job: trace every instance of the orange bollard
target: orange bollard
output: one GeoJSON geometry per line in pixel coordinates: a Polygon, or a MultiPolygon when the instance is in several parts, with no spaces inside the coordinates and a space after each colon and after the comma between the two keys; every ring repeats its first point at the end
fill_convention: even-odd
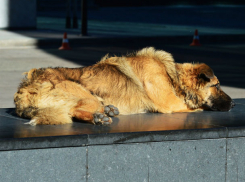
{"type": "Polygon", "coordinates": [[[193,38],[193,42],[189,45],[192,46],[201,46],[201,45],[199,41],[198,31],[196,28],[195,33],[193,38]]]}
{"type": "Polygon", "coordinates": [[[69,45],[69,42],[67,37],[67,33],[65,32],[63,37],[62,46],[58,49],[61,50],[70,50],[71,49],[69,45]]]}

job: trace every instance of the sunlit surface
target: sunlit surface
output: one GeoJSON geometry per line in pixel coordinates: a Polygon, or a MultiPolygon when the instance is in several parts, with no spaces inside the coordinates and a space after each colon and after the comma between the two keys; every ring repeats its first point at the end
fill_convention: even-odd
{"type": "Polygon", "coordinates": [[[71,124],[51,126],[49,125],[42,125],[32,126],[24,124],[30,120],[23,119],[16,116],[13,108],[9,109],[0,109],[0,138],[17,138],[34,137],[55,136],[78,135],[92,134],[111,133],[119,133],[126,132],[132,133],[137,132],[158,131],[177,130],[204,129],[245,126],[245,99],[235,99],[236,105],[231,111],[227,112],[218,112],[208,111],[192,113],[182,113],[168,114],[152,113],[131,115],[125,116],[121,116],[113,118],[113,123],[109,126],[98,126],[79,122],[75,122],[71,124]]]}
{"type": "Polygon", "coordinates": [[[222,86],[223,91],[228,94],[231,98],[235,99],[240,98],[245,98],[245,89],[243,88],[238,88],[226,86],[222,86]]]}

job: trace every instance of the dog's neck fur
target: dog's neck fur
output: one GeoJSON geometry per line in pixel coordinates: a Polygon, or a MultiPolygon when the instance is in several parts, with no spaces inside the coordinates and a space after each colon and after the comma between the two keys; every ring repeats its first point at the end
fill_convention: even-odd
{"type": "Polygon", "coordinates": [[[182,99],[185,104],[187,104],[188,107],[192,109],[200,108],[202,105],[202,104],[201,100],[196,92],[196,90],[200,88],[200,85],[194,84],[197,83],[197,79],[198,79],[196,75],[195,64],[192,64],[188,63],[182,64],[176,63],[175,68],[176,66],[176,77],[178,78],[175,82],[172,78],[173,87],[175,91],[176,96],[177,96],[182,99]]]}

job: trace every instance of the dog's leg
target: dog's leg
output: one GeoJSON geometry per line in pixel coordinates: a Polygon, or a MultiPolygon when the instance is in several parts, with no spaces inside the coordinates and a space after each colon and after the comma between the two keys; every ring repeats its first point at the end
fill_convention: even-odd
{"type": "Polygon", "coordinates": [[[107,125],[112,123],[112,119],[105,114],[104,112],[104,108],[99,100],[95,99],[97,98],[91,99],[81,99],[74,108],[72,108],[70,112],[72,116],[79,120],[82,120],[93,124],[102,125],[107,125]]]}

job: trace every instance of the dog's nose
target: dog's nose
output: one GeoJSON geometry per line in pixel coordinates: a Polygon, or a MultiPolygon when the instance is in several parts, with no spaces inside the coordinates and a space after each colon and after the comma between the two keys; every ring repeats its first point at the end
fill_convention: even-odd
{"type": "Polygon", "coordinates": [[[232,109],[235,105],[235,103],[232,99],[231,103],[231,107],[232,109]]]}

